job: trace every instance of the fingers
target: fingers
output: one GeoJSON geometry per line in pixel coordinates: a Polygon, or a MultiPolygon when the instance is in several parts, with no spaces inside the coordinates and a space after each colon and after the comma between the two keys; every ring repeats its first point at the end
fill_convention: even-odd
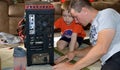
{"type": "Polygon", "coordinates": [[[69,59],[65,62],[69,62],[73,59],[69,59]]]}
{"type": "Polygon", "coordinates": [[[58,64],[52,67],[54,68],[51,69],[56,70],[65,70],[63,68],[65,67],[63,66],[67,67],[65,65],[67,64],[65,63],[62,63],[58,64]]]}
{"type": "Polygon", "coordinates": [[[54,70],[58,70],[61,64],[60,64],[53,66],[52,70],[53,69],[54,70]]]}
{"type": "Polygon", "coordinates": [[[69,62],[74,58],[70,57],[72,58],[67,58],[69,59],[65,62],[69,62]]]}
{"type": "Polygon", "coordinates": [[[74,70],[70,68],[72,65],[73,64],[69,63],[63,62],[65,63],[60,63],[52,67],[53,70],[74,70]]]}
{"type": "Polygon", "coordinates": [[[54,65],[52,69],[55,70],[57,69],[58,65],[55,65],[55,67],[54,65]]]}
{"type": "Polygon", "coordinates": [[[55,64],[57,64],[61,62],[67,58],[66,54],[65,56],[63,56],[59,58],[55,61],[55,64]]]}

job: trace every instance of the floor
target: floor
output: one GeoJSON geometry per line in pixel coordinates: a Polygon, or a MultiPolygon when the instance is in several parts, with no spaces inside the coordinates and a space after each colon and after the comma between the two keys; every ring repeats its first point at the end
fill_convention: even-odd
{"type": "MultiPolygon", "coordinates": [[[[5,48],[0,48],[0,51],[1,63],[2,70],[14,70],[12,69],[13,67],[14,61],[13,63],[14,59],[13,58],[13,49],[9,49],[11,48],[9,47],[5,48]]],[[[52,70],[52,66],[48,65],[40,65],[38,66],[33,66],[27,67],[27,70],[52,70]]],[[[100,70],[100,62],[99,61],[94,64],[87,67],[91,70],[100,70]]],[[[57,37],[54,38],[54,40],[55,44],[57,40],[60,40],[58,39],[60,38],[58,34],[57,37]]],[[[55,58],[60,57],[57,55],[55,55],[55,58]]],[[[85,45],[86,44],[81,45],[84,47],[85,45]]],[[[53,45],[56,46],[56,44],[53,45]]],[[[23,48],[23,45],[22,46],[23,48]]]]}
{"type": "MultiPolygon", "coordinates": [[[[52,70],[52,66],[48,65],[38,65],[40,66],[34,65],[36,66],[32,65],[34,66],[26,67],[26,70],[52,70]]],[[[13,68],[11,67],[9,68],[5,68],[1,70],[13,70],[13,68]]]]}
{"type": "MultiPolygon", "coordinates": [[[[14,50],[9,48],[9,47],[5,48],[1,48],[0,50],[1,64],[2,70],[13,70],[14,64],[13,52],[14,50]]],[[[25,68],[27,69],[25,70],[52,70],[52,66],[48,65],[33,65],[25,68]]]]}

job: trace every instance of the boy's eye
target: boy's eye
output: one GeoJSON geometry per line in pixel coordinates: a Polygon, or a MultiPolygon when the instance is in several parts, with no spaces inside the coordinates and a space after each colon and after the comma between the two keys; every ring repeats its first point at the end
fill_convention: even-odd
{"type": "Polygon", "coordinates": [[[63,17],[68,17],[65,15],[63,15],[63,17]]]}
{"type": "Polygon", "coordinates": [[[71,17],[71,15],[67,16],[70,17],[71,17]]]}
{"type": "Polygon", "coordinates": [[[73,17],[70,15],[63,15],[63,17],[73,17]]]}

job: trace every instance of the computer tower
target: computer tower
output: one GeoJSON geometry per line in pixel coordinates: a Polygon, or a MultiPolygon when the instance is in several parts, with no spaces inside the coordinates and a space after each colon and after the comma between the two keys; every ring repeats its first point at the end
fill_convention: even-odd
{"type": "Polygon", "coordinates": [[[26,48],[27,54],[27,64],[28,66],[33,65],[49,64],[53,64],[54,62],[54,46],[53,41],[54,43],[53,39],[54,35],[54,6],[51,4],[47,2],[26,2],[25,7],[25,22],[26,20],[25,27],[25,37],[24,44],[26,48]]]}

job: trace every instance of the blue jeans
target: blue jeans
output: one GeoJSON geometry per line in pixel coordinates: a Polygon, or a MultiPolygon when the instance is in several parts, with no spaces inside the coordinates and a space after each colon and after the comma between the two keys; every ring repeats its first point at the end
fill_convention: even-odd
{"type": "Polygon", "coordinates": [[[101,70],[120,70],[120,51],[118,52],[108,59],[104,65],[102,66],[101,70]]]}
{"type": "MultiPolygon", "coordinates": [[[[71,39],[72,38],[68,38],[64,36],[63,36],[59,39],[62,40],[63,40],[69,43],[70,43],[71,39]]],[[[79,45],[80,46],[83,41],[83,38],[81,37],[77,37],[77,41],[79,45]]]]}

